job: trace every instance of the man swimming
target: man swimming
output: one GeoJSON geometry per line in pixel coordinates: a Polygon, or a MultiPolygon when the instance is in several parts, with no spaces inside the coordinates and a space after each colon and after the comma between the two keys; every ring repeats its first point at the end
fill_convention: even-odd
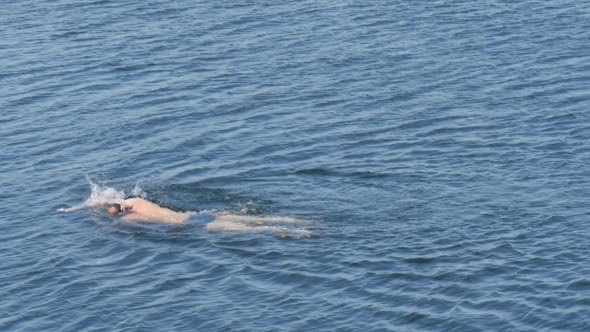
{"type": "Polygon", "coordinates": [[[91,195],[84,201],[69,207],[61,207],[56,211],[65,212],[70,212],[86,208],[95,208],[99,207],[117,220],[133,222],[143,222],[177,224],[202,224],[207,230],[215,232],[224,231],[261,231],[279,234],[286,234],[298,237],[311,235],[314,233],[307,227],[314,227],[314,221],[279,215],[247,215],[226,210],[217,210],[197,212],[193,211],[185,211],[181,212],[166,208],[142,198],[132,198],[124,199],[124,192],[109,187],[101,186],[89,181],[92,189],[91,195]]]}
{"type": "Polygon", "coordinates": [[[242,231],[258,229],[261,230],[279,230],[281,226],[264,226],[268,223],[291,224],[295,223],[300,224],[309,224],[309,221],[286,216],[271,215],[259,216],[251,216],[233,213],[228,211],[200,212],[193,211],[183,212],[179,212],[160,206],[157,204],[141,198],[130,198],[114,203],[110,202],[105,199],[101,199],[76,205],[72,207],[58,209],[58,211],[64,212],[68,212],[80,209],[86,207],[93,207],[108,204],[106,210],[108,214],[114,217],[120,215],[122,220],[127,221],[160,222],[160,223],[181,224],[194,220],[197,222],[207,223],[206,228],[212,231],[242,231]]]}

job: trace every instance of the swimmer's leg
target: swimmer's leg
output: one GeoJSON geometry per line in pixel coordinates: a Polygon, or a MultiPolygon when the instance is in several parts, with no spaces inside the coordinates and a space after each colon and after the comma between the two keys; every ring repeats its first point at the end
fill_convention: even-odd
{"type": "Polygon", "coordinates": [[[206,224],[206,229],[210,231],[247,231],[254,230],[256,227],[249,226],[243,223],[217,219],[214,221],[206,224]]]}
{"type": "Polygon", "coordinates": [[[300,228],[294,228],[283,226],[268,226],[264,225],[250,226],[242,222],[236,222],[224,220],[224,221],[216,219],[216,220],[207,224],[206,229],[213,232],[229,231],[238,232],[259,232],[272,233],[283,236],[304,237],[308,237],[314,234],[311,230],[300,228]]]}
{"type": "Polygon", "coordinates": [[[216,219],[226,221],[246,223],[261,225],[265,223],[305,223],[309,224],[312,221],[302,219],[298,219],[293,217],[273,215],[252,216],[235,214],[228,212],[220,212],[215,214],[216,219]]]}
{"type": "Polygon", "coordinates": [[[259,218],[269,222],[288,223],[311,223],[311,220],[299,219],[293,217],[276,215],[263,215],[265,216],[260,216],[259,218]]]}

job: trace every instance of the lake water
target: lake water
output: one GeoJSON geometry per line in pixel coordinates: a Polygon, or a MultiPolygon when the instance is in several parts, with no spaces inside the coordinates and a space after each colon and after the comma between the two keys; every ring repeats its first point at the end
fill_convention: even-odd
{"type": "Polygon", "coordinates": [[[232,1],[3,1],[0,11],[0,331],[590,331],[590,248],[588,198],[590,194],[590,2],[569,0],[543,1],[232,1]],[[173,226],[121,222],[94,208],[59,214],[55,209],[84,202],[93,192],[111,190],[140,195],[176,210],[226,210],[248,215],[281,214],[315,221],[311,225],[243,232],[207,230],[197,225],[173,226]]]}

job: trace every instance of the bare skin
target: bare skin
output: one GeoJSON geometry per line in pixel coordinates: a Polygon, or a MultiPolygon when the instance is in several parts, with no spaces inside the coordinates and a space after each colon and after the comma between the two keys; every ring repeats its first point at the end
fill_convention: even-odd
{"type": "MultiPolygon", "coordinates": [[[[182,223],[190,217],[196,214],[195,212],[177,212],[167,208],[162,207],[156,204],[140,198],[131,198],[125,200],[122,205],[125,210],[125,213],[122,217],[123,220],[130,221],[140,221],[155,222],[174,223],[178,224],[182,223]]],[[[113,215],[117,213],[117,211],[112,211],[113,207],[109,207],[108,212],[113,215]]]]}

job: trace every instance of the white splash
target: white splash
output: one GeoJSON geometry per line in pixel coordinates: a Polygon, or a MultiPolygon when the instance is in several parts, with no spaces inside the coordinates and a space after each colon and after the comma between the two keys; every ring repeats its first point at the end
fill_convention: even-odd
{"type": "Polygon", "coordinates": [[[120,190],[120,191],[114,188],[92,182],[89,178],[88,180],[91,188],[91,194],[84,203],[90,206],[111,203],[121,203],[125,200],[125,195],[124,191],[120,190]]]}
{"type": "MultiPolygon", "coordinates": [[[[68,212],[77,210],[89,207],[92,207],[104,204],[114,203],[118,203],[120,204],[124,202],[125,196],[124,191],[93,182],[90,178],[87,177],[90,186],[91,192],[90,196],[83,202],[67,208],[61,208],[57,210],[63,212],[68,212]]],[[[137,185],[133,192],[137,191],[142,192],[141,188],[137,185]]]]}
{"type": "Polygon", "coordinates": [[[140,186],[139,182],[137,182],[131,193],[131,196],[136,197],[146,198],[146,194],[145,192],[140,186]]]}

